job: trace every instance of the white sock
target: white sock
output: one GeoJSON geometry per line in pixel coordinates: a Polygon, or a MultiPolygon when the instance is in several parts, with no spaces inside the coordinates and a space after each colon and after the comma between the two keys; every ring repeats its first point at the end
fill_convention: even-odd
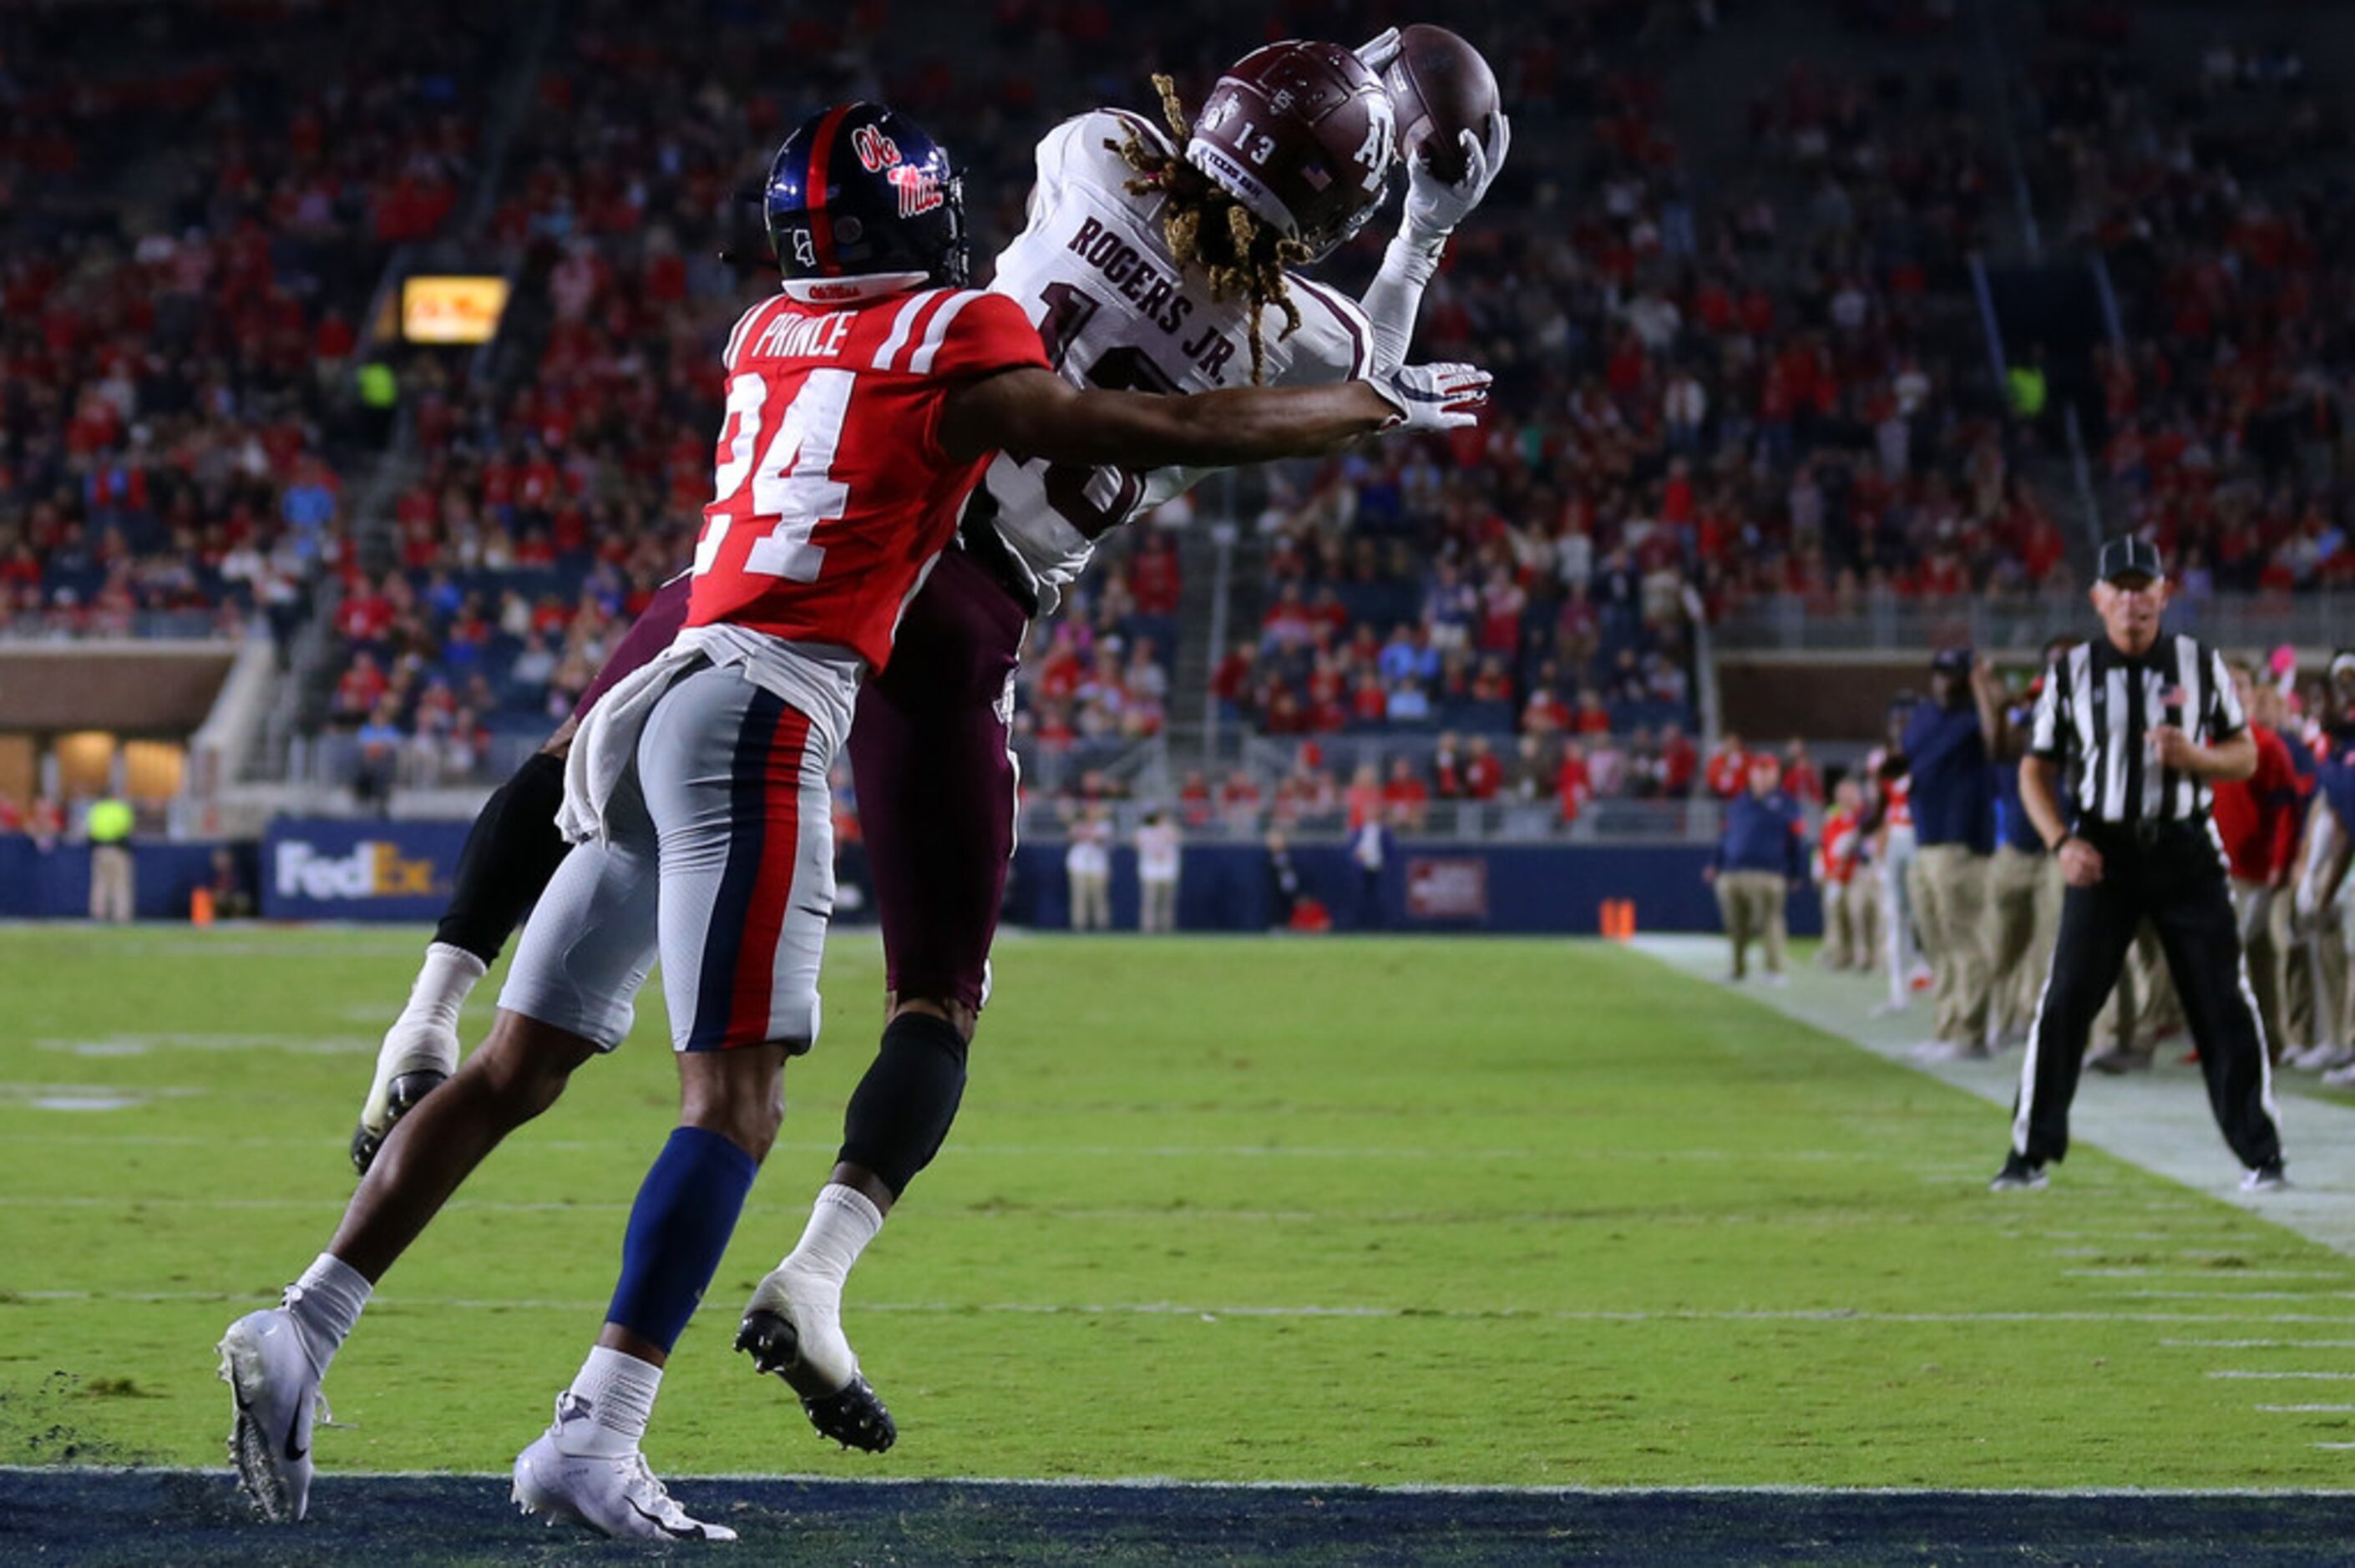
{"type": "MultiPolygon", "coordinates": [[[[400,1022],[421,1022],[454,1032],[457,1028],[461,1008],[476,983],[485,975],[487,966],[474,954],[453,945],[437,942],[431,944],[401,1015],[400,1022]]],[[[454,1069],[455,1062],[441,1064],[444,1070],[454,1069]]]]}
{"type": "Polygon", "coordinates": [[[863,1250],[879,1232],[884,1217],[873,1202],[851,1187],[837,1183],[825,1184],[814,1202],[811,1218],[795,1248],[783,1261],[779,1267],[805,1279],[827,1282],[838,1291],[863,1250]]]}
{"type": "Polygon", "coordinates": [[[593,1346],[568,1392],[588,1411],[589,1420],[559,1423],[556,1444],[560,1452],[578,1457],[621,1457],[635,1452],[648,1425],[664,1370],[618,1350],[593,1346]]]}
{"type": "Polygon", "coordinates": [[[389,1097],[392,1081],[404,1074],[427,1068],[449,1075],[457,1069],[459,1011],[487,969],[477,956],[453,945],[432,943],[405,1006],[383,1039],[362,1118],[365,1126],[381,1131],[389,1113],[389,1097]]]}
{"type": "Polygon", "coordinates": [[[374,1289],[370,1282],[332,1254],[323,1252],[282,1297],[282,1305],[293,1319],[311,1358],[322,1374],[352,1330],[374,1289]]]}

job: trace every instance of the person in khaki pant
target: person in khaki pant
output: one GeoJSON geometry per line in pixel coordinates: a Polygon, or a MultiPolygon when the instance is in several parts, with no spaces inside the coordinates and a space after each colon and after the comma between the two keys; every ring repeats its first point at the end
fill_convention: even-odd
{"type": "Polygon", "coordinates": [[[90,916],[94,922],[128,923],[134,917],[134,861],[129,843],[135,819],[133,808],[123,800],[109,798],[92,803],[85,822],[91,847],[90,916]]]}
{"type": "Polygon", "coordinates": [[[1702,874],[1713,886],[1732,944],[1731,981],[1746,980],[1748,949],[1753,941],[1763,941],[1768,984],[1785,984],[1786,904],[1790,885],[1805,879],[1806,849],[1801,810],[1796,800],[1779,788],[1779,764],[1770,756],[1759,755],[1749,761],[1745,791],[1726,804],[1724,832],[1711,863],[1702,874]]]}
{"type": "Polygon", "coordinates": [[[2346,918],[2341,901],[2351,858],[2355,858],[2355,747],[2326,760],[2318,775],[2317,799],[2311,810],[2293,902],[2293,934],[2302,938],[2312,980],[2314,1031],[2318,1043],[2336,1032],[2339,1050],[2324,1059],[2330,1065],[2322,1081],[2333,1087],[2355,1086],[2355,1055],[2347,1049],[2355,1040],[2355,991],[2350,989],[2346,918]]]}
{"type": "Polygon", "coordinates": [[[1988,857],[1993,846],[1994,814],[1987,747],[1971,683],[1975,661],[1968,648],[1943,650],[1932,662],[1929,697],[1916,705],[1905,728],[1904,746],[1911,780],[1910,803],[1918,846],[1907,895],[1934,977],[1934,1036],[1915,1053],[1928,1059],[1985,1056],[1990,991],[1985,927],[1988,857]]]}
{"type": "Polygon", "coordinates": [[[1110,929],[1110,887],[1112,829],[1103,804],[1090,803],[1072,824],[1066,859],[1071,928],[1080,931],[1110,929]]]}
{"type": "Polygon", "coordinates": [[[2057,916],[2057,882],[2054,864],[2039,842],[2035,851],[2025,850],[2007,838],[1998,847],[1988,867],[1988,933],[1990,1009],[1997,1041],[2006,1046],[2025,1042],[2051,948],[2039,949],[2040,930],[2048,944],[2058,923],[2040,920],[2041,907],[2050,904],[2057,916]]]}
{"type": "Polygon", "coordinates": [[[1847,918],[1859,946],[1857,972],[1876,973],[1881,967],[1883,955],[1881,879],[1878,869],[1862,858],[1840,895],[1847,909],[1847,918]]]}
{"type": "Polygon", "coordinates": [[[1870,971],[1873,964],[1872,931],[1859,915],[1869,916],[1869,908],[1853,896],[1863,840],[1860,829],[1862,793],[1853,779],[1842,779],[1835,788],[1832,806],[1822,824],[1817,869],[1826,929],[1818,963],[1828,969],[1870,971]]]}
{"type": "Polygon", "coordinates": [[[1935,1055],[1984,1055],[1992,1000],[1986,927],[1989,855],[1967,843],[1944,843],[1919,848],[1909,891],[1919,928],[1934,969],[1934,1042],[1935,1055]]]}
{"type": "Polygon", "coordinates": [[[2033,703],[2055,662],[2076,644],[2073,637],[2058,636],[2045,643],[2041,668],[2017,704],[1985,660],[1975,661],[1970,676],[1971,692],[1987,748],[1996,764],[1996,850],[1987,868],[1987,947],[1991,1022],[1998,1044],[2006,1045],[2026,1042],[2056,941],[2064,880],[2019,798],[2019,770],[2033,703]]]}

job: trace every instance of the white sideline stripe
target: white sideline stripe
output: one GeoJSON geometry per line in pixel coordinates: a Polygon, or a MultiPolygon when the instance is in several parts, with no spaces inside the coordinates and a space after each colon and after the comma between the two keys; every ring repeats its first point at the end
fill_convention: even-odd
{"type": "MultiPolygon", "coordinates": [[[[1241,1158],[1349,1160],[1528,1160],[1629,1163],[1882,1163],[1906,1168],[1885,1154],[1868,1150],[1745,1151],[1712,1149],[1632,1150],[1592,1145],[1557,1149],[1292,1146],[1276,1144],[1218,1145],[1103,1145],[950,1144],[939,1157],[1046,1158],[1168,1159],[1241,1158]]],[[[159,1134],[34,1133],[0,1133],[0,1145],[28,1144],[120,1147],[281,1148],[344,1150],[349,1138],[223,1138],[159,1134]]],[[[544,1150],[611,1153],[612,1143],[580,1139],[534,1139],[532,1147],[544,1150]]],[[[835,1153],[839,1141],[779,1141],[772,1147],[775,1153],[835,1153]]],[[[1951,1180],[1955,1167],[1918,1168],[1925,1180],[1951,1180]]],[[[155,1089],[129,1087],[119,1092],[153,1095],[155,1089]]]]}
{"type": "Polygon", "coordinates": [[[2355,1349],[2355,1340],[2284,1340],[2264,1339],[2227,1340],[2193,1340],[2162,1339],[2159,1342],[2162,1348],[2262,1349],[2355,1349]]]}
{"type": "MultiPolygon", "coordinates": [[[[1433,1319],[1543,1322],[1670,1323],[1808,1322],[1844,1324],[2106,1323],[2211,1325],[2265,1323],[2355,1326],[2355,1318],[2282,1314],[2206,1314],[2082,1311],[1885,1312],[1839,1308],[1715,1310],[1695,1309],[1555,1309],[1534,1308],[1465,1308],[1368,1305],[1211,1305],[1163,1302],[1119,1303],[933,1302],[858,1302],[857,1312],[900,1315],[1126,1316],[1219,1319],[1433,1319]]],[[[147,1304],[269,1302],[278,1293],[208,1291],[144,1292],[69,1289],[0,1292],[0,1309],[10,1304],[104,1302],[147,1304]]],[[[378,1307],[454,1309],[602,1311],[610,1303],[600,1299],[390,1297],[372,1298],[378,1307]]],[[[706,1301],[700,1312],[736,1311],[731,1304],[706,1301]]]]}
{"type": "Polygon", "coordinates": [[[2355,1450],[2355,1442],[2317,1442],[2311,1446],[2318,1449],[2334,1451],[2355,1450]]]}
{"type": "Polygon", "coordinates": [[[2063,1277],[2097,1278],[2204,1279],[2220,1283],[2236,1280],[2325,1280],[2355,1285],[2342,1271],[2245,1268],[2163,1268],[2144,1266],[2076,1267],[2063,1271],[2063,1277]]]}
{"type": "Polygon", "coordinates": [[[2273,1414],[2338,1414],[2355,1413],[2355,1404],[2342,1404],[2316,1403],[2310,1404],[2261,1404],[2251,1407],[2256,1412],[2273,1414]]]}
{"type": "MultiPolygon", "coordinates": [[[[1632,1498],[1668,1496],[1694,1499],[1751,1497],[2018,1499],[2343,1499],[2345,1489],[2260,1487],[2199,1489],[2126,1487],[1941,1489],[1918,1487],[1853,1487],[1786,1484],[1521,1486],[1494,1483],[1371,1483],[1351,1479],[1205,1480],[1167,1477],[1060,1478],[849,1476],[792,1472],[666,1472],[667,1478],[709,1483],[769,1482],[867,1488],[950,1487],[1014,1490],[1169,1490],[1241,1493],[1348,1493],[1448,1497],[1632,1498]]],[[[0,1465],[0,1475],[50,1476],[183,1476],[228,1480],[235,1474],[229,1468],[178,1466],[9,1465],[0,1465]]],[[[333,1480],[407,1480],[439,1478],[506,1484],[513,1479],[510,1471],[337,1469],[329,1473],[333,1480]]]]}
{"type": "Polygon", "coordinates": [[[2276,1290],[2259,1290],[2255,1291],[2141,1289],[2126,1293],[2132,1298],[2154,1299],[2294,1300],[2320,1300],[2355,1298],[2355,1291],[2346,1290],[2282,1291],[2276,1290]]]}
{"type": "Polygon", "coordinates": [[[2355,1372],[2317,1371],[2287,1371],[2278,1372],[2246,1370],[2219,1370],[2207,1372],[2204,1376],[2212,1380],[2264,1381],[2355,1381],[2355,1372]]]}
{"type": "MultiPolygon", "coordinates": [[[[2076,1230],[2048,1230],[2041,1233],[2046,1238],[2059,1240],[2083,1240],[2113,1243],[2120,1241],[2176,1242],[2182,1238],[2178,1232],[2104,1230],[2092,1232],[2076,1230]]],[[[2240,1254],[2213,1249],[2187,1249],[2180,1250],[2178,1255],[2188,1257],[2240,1255],[2240,1254]]]]}
{"type": "MultiPolygon", "coordinates": [[[[1872,1160],[1873,1154],[1855,1151],[1795,1151],[1758,1156],[1729,1150],[1671,1150],[1493,1149],[1386,1148],[1272,1145],[952,1145],[942,1152],[942,1160],[968,1156],[1026,1158],[1074,1156],[1121,1159],[1284,1158],[1391,1160],[1481,1160],[1742,1161],[1784,1158],[1806,1161],[1872,1160]]],[[[0,1144],[50,1143],[135,1147],[272,1148],[343,1149],[348,1139],[240,1139],[138,1134],[0,1134],[0,1144]]],[[[534,1141],[533,1147],[545,1150],[612,1152],[610,1141],[550,1139],[534,1141]]],[[[800,1142],[780,1140],[772,1151],[834,1153],[839,1140],[800,1142]]],[[[154,1094],[153,1088],[126,1088],[122,1092],[154,1094]]]]}
{"type": "MultiPolygon", "coordinates": [[[[1218,1209],[1205,1207],[1130,1206],[1076,1207],[977,1204],[939,1207],[932,1212],[942,1221],[1034,1221],[1057,1224],[1108,1222],[1119,1223],[1314,1225],[1326,1227],[1454,1225],[1473,1219],[1490,1224],[1549,1225],[1579,1223],[1593,1216],[1570,1210],[1501,1211],[1397,1210],[1366,1212],[1218,1209]]],[[[142,1210],[343,1213],[349,1200],[332,1196],[308,1198],[159,1197],[142,1194],[0,1195],[0,1210],[142,1210]]],[[[443,1205],[443,1213],[613,1214],[630,1212],[631,1204],[615,1202],[517,1201],[460,1198],[443,1205]]],[[[1769,1224],[1770,1217],[1736,1212],[1668,1217],[1660,1224],[1685,1226],[1769,1224]]],[[[1831,1227],[1886,1222],[1823,1214],[1799,1217],[1789,1223],[1806,1226],[1831,1227]]]]}

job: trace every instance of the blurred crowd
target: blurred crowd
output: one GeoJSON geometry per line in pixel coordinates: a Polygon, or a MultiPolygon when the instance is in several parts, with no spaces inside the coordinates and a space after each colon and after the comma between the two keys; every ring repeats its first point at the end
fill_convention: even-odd
{"type": "Polygon", "coordinates": [[[258,613],[283,636],[307,614],[316,575],[351,558],[338,464],[352,412],[359,320],[390,248],[442,229],[475,153],[472,103],[496,30],[449,0],[387,14],[369,7],[198,0],[169,8],[123,4],[11,7],[0,18],[0,62],[52,61],[39,75],[8,78],[0,95],[0,628],[34,635],[233,632],[258,613]]]}

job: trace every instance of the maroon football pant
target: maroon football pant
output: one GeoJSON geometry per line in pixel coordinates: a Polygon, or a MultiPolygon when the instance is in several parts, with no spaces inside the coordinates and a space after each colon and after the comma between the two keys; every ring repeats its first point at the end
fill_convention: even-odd
{"type": "Polygon", "coordinates": [[[1014,842],[1018,768],[1008,751],[1007,699],[1026,624],[1025,611],[983,567],[954,546],[945,551],[901,620],[889,665],[863,684],[848,746],[861,826],[883,932],[889,988],[897,997],[954,1001],[979,1010],[1014,842]]]}

